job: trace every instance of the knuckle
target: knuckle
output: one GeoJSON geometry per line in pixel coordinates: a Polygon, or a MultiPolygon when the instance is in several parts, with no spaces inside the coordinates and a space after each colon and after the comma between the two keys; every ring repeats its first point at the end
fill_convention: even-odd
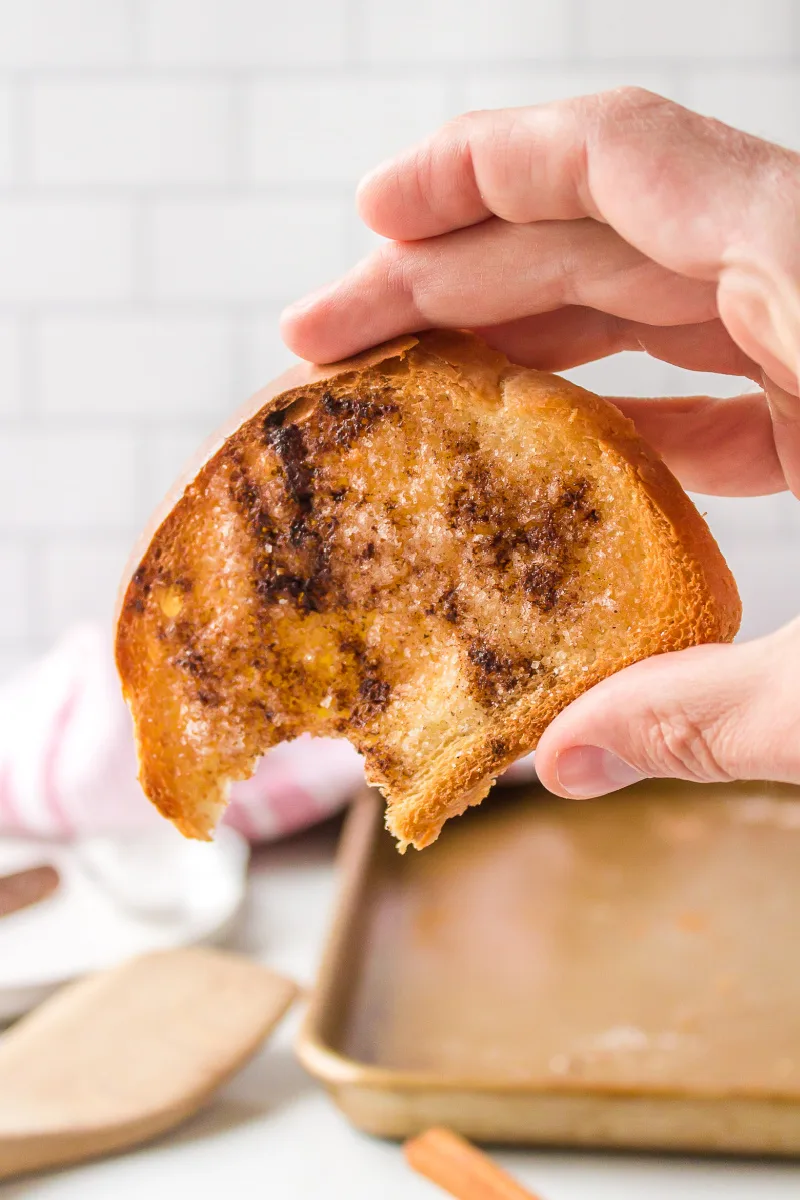
{"type": "Polygon", "coordinates": [[[381,245],[377,252],[380,271],[385,281],[386,287],[391,295],[401,295],[413,293],[413,283],[409,266],[409,256],[404,246],[400,243],[388,241],[381,245]]]}
{"type": "Polygon", "coordinates": [[[594,97],[594,125],[597,131],[605,133],[619,131],[620,127],[635,130],[675,125],[679,120],[681,112],[690,115],[676,103],[659,94],[635,85],[625,85],[599,94],[594,97]]]}
{"type": "Polygon", "coordinates": [[[482,130],[496,118],[497,113],[504,110],[482,109],[473,109],[464,111],[449,122],[449,126],[456,130],[467,134],[479,129],[482,130]]]}
{"type": "Polygon", "coordinates": [[[418,151],[402,168],[393,166],[392,185],[395,195],[400,197],[404,216],[413,219],[415,214],[426,209],[430,201],[430,197],[436,193],[436,169],[433,154],[418,151]]]}
{"type": "Polygon", "coordinates": [[[469,160],[476,171],[487,164],[502,161],[509,134],[509,127],[512,123],[508,109],[492,110],[469,110],[454,119],[449,126],[453,140],[460,149],[465,160],[469,160]]]}
{"type": "Polygon", "coordinates": [[[447,121],[443,127],[443,131],[446,137],[465,151],[471,146],[473,142],[480,139],[486,130],[492,126],[496,113],[492,110],[475,109],[466,111],[447,121]]]}
{"type": "Polygon", "coordinates": [[[387,292],[392,297],[399,300],[421,320],[435,320],[437,316],[435,303],[436,287],[436,276],[435,263],[424,243],[401,243],[387,242],[377,251],[380,274],[387,292]]]}
{"type": "Polygon", "coordinates": [[[465,161],[469,161],[480,196],[491,212],[502,219],[514,223],[527,220],[528,198],[527,182],[532,176],[531,166],[535,153],[535,143],[526,115],[532,110],[526,109],[471,110],[456,119],[457,139],[462,147],[465,161]]]}
{"type": "Polygon", "coordinates": [[[625,111],[649,109],[656,107],[676,109],[678,106],[672,101],[659,94],[637,85],[624,85],[600,94],[599,99],[605,102],[606,107],[619,111],[625,111]]]}
{"type": "Polygon", "coordinates": [[[649,712],[644,718],[640,732],[641,754],[647,773],[657,777],[674,777],[700,782],[730,782],[735,776],[725,767],[721,753],[724,742],[718,727],[698,720],[682,709],[665,713],[649,712]]]}

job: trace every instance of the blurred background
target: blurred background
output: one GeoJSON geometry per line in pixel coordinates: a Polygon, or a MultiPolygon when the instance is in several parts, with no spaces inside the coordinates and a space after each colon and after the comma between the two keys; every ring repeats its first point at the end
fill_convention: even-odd
{"type": "MultiPolygon", "coordinates": [[[[659,5],[623,0],[333,0],[0,0],[0,672],[4,674],[44,648],[75,619],[109,617],[116,585],[134,535],[185,459],[222,416],[290,361],[276,331],[282,304],[336,274],[369,248],[371,239],[353,212],[353,186],[364,169],[464,109],[533,103],[627,83],[640,84],[770,139],[800,147],[800,6],[791,0],[676,0],[659,5]]],[[[787,495],[744,501],[699,500],[739,579],[745,600],[745,635],[766,631],[800,610],[800,504],[787,495]]],[[[728,393],[747,386],[736,381],[694,376],[630,353],[572,373],[582,382],[605,393],[728,393]]]]}

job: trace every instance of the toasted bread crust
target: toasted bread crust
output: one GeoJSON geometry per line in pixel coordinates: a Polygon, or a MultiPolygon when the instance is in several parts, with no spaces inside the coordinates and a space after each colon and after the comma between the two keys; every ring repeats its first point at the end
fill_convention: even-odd
{"type": "Polygon", "coordinates": [[[649,655],[704,642],[732,640],[742,613],[736,586],[710,532],[672,474],[613,405],[556,377],[516,367],[469,334],[436,332],[404,338],[329,368],[299,366],[251,399],[202,452],[160,507],[134,551],[118,604],[117,663],[135,724],[143,787],[153,803],[188,836],[207,837],[223,805],[229,781],[250,774],[260,752],[302,731],[348,737],[365,753],[368,774],[389,799],[387,823],[402,845],[427,846],[447,818],[482,800],[499,772],[535,745],[548,723],[576,696],[614,671],[649,655]],[[229,580],[223,591],[200,551],[224,530],[229,580]],[[264,567],[264,538],[274,538],[284,568],[264,567]],[[366,479],[337,506],[336,471],[344,480],[366,479]],[[441,410],[441,459],[425,442],[441,410]],[[428,690],[439,704],[432,716],[419,697],[428,690]],[[228,608],[228,623],[215,618],[218,607],[228,608]],[[449,434],[447,402],[458,434],[449,434]],[[452,706],[450,724],[436,715],[452,706]]]}

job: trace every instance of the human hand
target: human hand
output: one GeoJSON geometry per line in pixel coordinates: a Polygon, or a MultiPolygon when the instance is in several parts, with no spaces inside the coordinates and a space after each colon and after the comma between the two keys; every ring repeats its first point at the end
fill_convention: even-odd
{"type": "MultiPolygon", "coordinates": [[[[376,231],[390,240],[338,282],[286,311],[283,334],[296,353],[322,362],[336,359],[401,332],[432,326],[472,327],[516,361],[556,371],[622,350],[638,349],[683,367],[751,377],[764,389],[733,399],[616,400],[690,490],[725,495],[755,495],[790,489],[800,496],[800,156],[718,124],[637,88],[534,108],[470,114],[444,127],[427,142],[370,174],[358,190],[361,214],[376,231]]],[[[553,721],[537,748],[537,771],[547,787],[561,795],[600,795],[644,775],[704,780],[765,777],[800,782],[800,752],[793,749],[800,699],[793,700],[800,649],[800,622],[766,638],[736,647],[701,647],[636,664],[588,692],[553,721]]]]}

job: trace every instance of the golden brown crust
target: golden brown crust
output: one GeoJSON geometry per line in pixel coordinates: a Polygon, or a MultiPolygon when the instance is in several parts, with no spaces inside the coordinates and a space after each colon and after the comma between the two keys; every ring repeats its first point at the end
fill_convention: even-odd
{"type": "Polygon", "coordinates": [[[471,335],[440,331],[402,339],[330,368],[298,367],[252,399],[230,422],[159,510],[135,552],[118,607],[117,662],[136,726],[143,788],[160,810],[191,836],[207,837],[224,803],[227,781],[249,775],[260,752],[303,731],[350,738],[366,756],[368,774],[389,799],[387,823],[402,845],[434,841],[445,819],[480,801],[499,772],[534,745],[551,719],[586,688],[641,657],[702,642],[731,640],[739,626],[740,604],[734,581],[707,527],[672,475],[614,406],[556,377],[516,367],[471,335]]]}

